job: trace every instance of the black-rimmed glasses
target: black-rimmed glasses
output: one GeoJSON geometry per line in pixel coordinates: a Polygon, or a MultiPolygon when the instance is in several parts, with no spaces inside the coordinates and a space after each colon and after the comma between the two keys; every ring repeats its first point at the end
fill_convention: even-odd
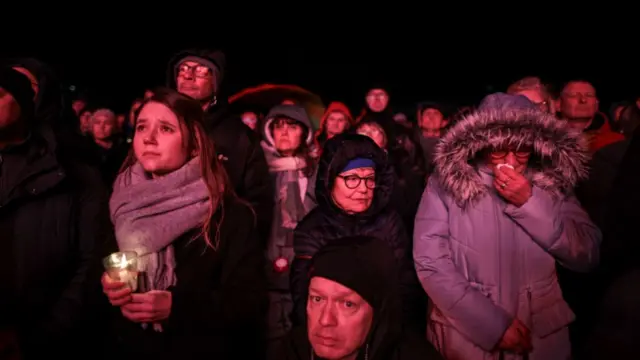
{"type": "Polygon", "coordinates": [[[365,186],[369,189],[375,189],[376,185],[376,181],[375,176],[361,177],[357,175],[345,175],[347,176],[338,175],[338,177],[343,179],[345,186],[349,189],[353,189],[357,188],[360,184],[363,179],[365,182],[365,186]]]}

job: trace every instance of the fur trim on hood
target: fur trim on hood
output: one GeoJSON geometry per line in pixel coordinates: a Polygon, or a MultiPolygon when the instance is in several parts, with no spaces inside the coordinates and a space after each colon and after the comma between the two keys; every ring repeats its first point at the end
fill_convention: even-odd
{"type": "Polygon", "coordinates": [[[477,111],[465,117],[449,130],[436,147],[434,159],[437,177],[444,190],[452,197],[459,206],[464,207],[488,194],[489,189],[483,182],[477,168],[484,150],[506,146],[529,146],[533,148],[529,167],[531,183],[557,197],[571,193],[577,182],[587,176],[588,147],[583,137],[578,133],[570,131],[564,121],[559,121],[552,115],[541,112],[534,108],[511,106],[481,106],[477,111]]]}

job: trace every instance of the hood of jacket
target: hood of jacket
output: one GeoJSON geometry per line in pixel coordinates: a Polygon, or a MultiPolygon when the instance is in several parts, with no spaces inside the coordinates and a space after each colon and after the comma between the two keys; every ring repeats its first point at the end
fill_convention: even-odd
{"type": "Polygon", "coordinates": [[[360,217],[367,217],[374,216],[381,212],[390,201],[395,181],[395,173],[388,160],[387,154],[381,149],[367,136],[349,133],[345,133],[334,136],[326,142],[321,156],[319,160],[316,181],[316,200],[319,207],[333,211],[340,214],[344,213],[333,201],[331,193],[337,177],[350,160],[357,158],[368,158],[373,160],[376,165],[376,186],[372,203],[366,212],[354,215],[360,217]]]}
{"type": "Polygon", "coordinates": [[[298,105],[288,104],[274,106],[265,117],[262,131],[264,140],[262,142],[263,147],[275,152],[275,142],[272,134],[270,130],[270,127],[274,120],[279,117],[285,117],[296,121],[302,124],[307,129],[307,135],[305,141],[309,146],[312,142],[313,138],[313,131],[311,122],[304,108],[298,105]]]}
{"type": "Polygon", "coordinates": [[[557,196],[571,193],[577,182],[587,176],[588,146],[584,138],[578,132],[570,131],[565,122],[557,120],[554,116],[540,111],[523,96],[498,93],[487,96],[476,111],[465,117],[457,123],[445,134],[436,147],[434,157],[436,173],[439,181],[446,192],[453,197],[458,205],[463,207],[487,194],[489,190],[482,180],[477,167],[483,161],[482,156],[486,150],[507,146],[531,146],[533,150],[529,166],[532,184],[557,196]]]}
{"type": "Polygon", "coordinates": [[[348,107],[344,103],[340,102],[331,102],[328,106],[322,117],[320,121],[320,125],[318,133],[325,135],[324,133],[326,125],[326,122],[328,118],[332,113],[337,112],[344,114],[349,124],[348,128],[355,125],[355,121],[348,107]]]}

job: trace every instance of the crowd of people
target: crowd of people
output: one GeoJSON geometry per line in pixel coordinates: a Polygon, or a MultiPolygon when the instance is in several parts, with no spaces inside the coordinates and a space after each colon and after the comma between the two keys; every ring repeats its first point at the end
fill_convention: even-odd
{"type": "Polygon", "coordinates": [[[168,63],[166,87],[147,90],[124,115],[84,97],[68,100],[61,91],[60,80],[47,64],[31,58],[8,59],[0,69],[0,316],[0,359],[41,359],[45,356],[140,359],[582,359],[635,358],[633,322],[638,316],[634,282],[638,274],[636,233],[640,150],[640,98],[613,104],[609,112],[602,112],[595,87],[585,79],[569,80],[557,89],[535,77],[527,77],[473,105],[455,108],[435,101],[418,104],[415,115],[393,112],[390,95],[382,85],[371,86],[358,113],[339,101],[329,102],[317,128],[303,103],[284,98],[265,113],[232,110],[223,94],[226,60],[222,51],[194,49],[180,52],[168,63]],[[134,254],[133,283],[109,271],[104,260],[119,254],[134,254]]]}

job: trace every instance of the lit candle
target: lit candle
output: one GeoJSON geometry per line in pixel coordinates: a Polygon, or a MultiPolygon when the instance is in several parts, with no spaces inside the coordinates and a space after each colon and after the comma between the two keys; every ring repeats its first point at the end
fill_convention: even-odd
{"type": "Polygon", "coordinates": [[[103,260],[103,263],[109,277],[113,280],[123,282],[135,292],[137,288],[138,269],[137,268],[137,254],[134,252],[118,252],[110,255],[103,260]]]}

